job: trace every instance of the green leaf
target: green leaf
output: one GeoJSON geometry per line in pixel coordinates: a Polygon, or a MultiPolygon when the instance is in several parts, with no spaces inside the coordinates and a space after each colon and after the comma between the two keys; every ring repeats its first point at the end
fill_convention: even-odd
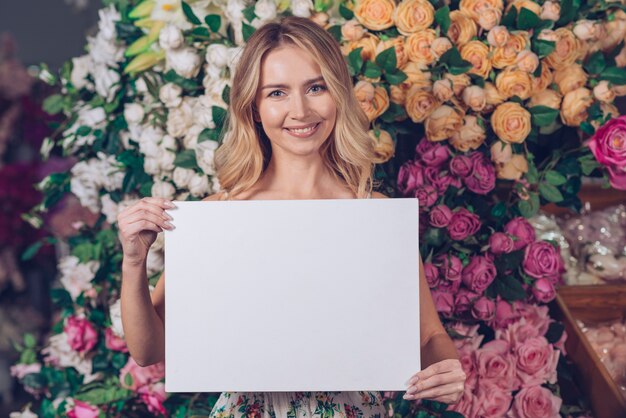
{"type": "Polygon", "coordinates": [[[533,51],[537,54],[540,59],[552,53],[556,47],[556,42],[553,41],[536,39],[532,41],[532,47],[533,51]]]}
{"type": "Polygon", "coordinates": [[[127,386],[132,386],[133,380],[133,379],[130,373],[127,373],[124,378],[124,382],[126,385],[127,386]]]}
{"type": "Polygon", "coordinates": [[[550,202],[557,203],[563,201],[564,197],[557,187],[550,184],[544,182],[539,184],[539,191],[542,197],[546,200],[550,202]]]}
{"type": "Polygon", "coordinates": [[[342,36],[341,25],[334,25],[327,29],[330,34],[334,37],[337,42],[341,42],[342,40],[342,36]]]}
{"type": "Polygon", "coordinates": [[[396,56],[395,47],[391,47],[386,49],[377,55],[375,60],[376,64],[386,72],[395,72],[397,69],[397,60],[396,56]]]}
{"type": "Polygon", "coordinates": [[[449,411],[444,411],[441,416],[441,418],[461,418],[465,417],[460,413],[455,411],[451,411],[447,410],[449,411]]]}
{"type": "Polygon", "coordinates": [[[210,14],[204,17],[205,22],[212,32],[217,33],[219,30],[221,26],[221,16],[219,15],[214,14],[210,14]]]}
{"type": "Polygon", "coordinates": [[[196,27],[191,30],[191,35],[198,39],[203,40],[209,40],[211,37],[211,35],[208,28],[203,26],[198,26],[200,27],[196,27]]]}
{"type": "Polygon", "coordinates": [[[188,21],[195,25],[199,25],[202,23],[201,22],[195,14],[192,9],[187,2],[183,1],[182,2],[182,9],[188,21]]]}
{"type": "Polygon", "coordinates": [[[564,184],[567,182],[567,178],[563,175],[557,171],[551,170],[546,172],[545,177],[546,182],[551,185],[555,186],[559,186],[564,184]]]}
{"type": "Polygon", "coordinates": [[[185,90],[189,91],[194,90],[198,87],[198,83],[194,80],[185,78],[176,73],[174,70],[169,70],[164,76],[164,81],[173,83],[180,86],[185,90]]]}
{"type": "Polygon", "coordinates": [[[59,308],[72,307],[73,303],[70,295],[68,291],[62,288],[55,288],[50,290],[50,296],[53,303],[59,308]]]}
{"type": "Polygon", "coordinates": [[[440,8],[436,11],[434,16],[435,20],[440,27],[442,34],[447,35],[451,22],[450,15],[450,9],[447,5],[440,8]]]}
{"type": "Polygon", "coordinates": [[[382,72],[380,68],[380,67],[373,62],[368,60],[365,63],[364,72],[363,70],[363,75],[368,78],[375,79],[381,76],[382,72]]]}
{"type": "Polygon", "coordinates": [[[561,338],[565,329],[563,324],[555,321],[550,323],[548,330],[545,335],[545,337],[548,341],[548,343],[553,344],[559,341],[561,338]]]}
{"type": "Polygon", "coordinates": [[[47,113],[53,115],[59,113],[63,108],[63,97],[59,94],[55,94],[46,98],[43,103],[43,110],[47,113]]]}
{"type": "Polygon", "coordinates": [[[217,127],[219,127],[223,126],[227,116],[227,111],[224,109],[218,106],[212,106],[212,117],[213,121],[217,127]]]}
{"type": "Polygon", "coordinates": [[[529,200],[520,200],[517,205],[520,213],[524,218],[530,218],[536,215],[540,208],[539,195],[535,192],[531,192],[529,200]]]}
{"type": "Polygon", "coordinates": [[[579,161],[582,172],[585,176],[589,176],[594,170],[600,167],[600,164],[592,157],[590,158],[581,158],[577,161],[579,161]]]}
{"type": "Polygon", "coordinates": [[[200,143],[208,140],[212,140],[218,142],[219,138],[219,130],[205,128],[199,134],[197,142],[200,143]]]}
{"type": "Polygon", "coordinates": [[[354,14],[351,10],[346,7],[345,7],[343,3],[341,3],[339,7],[339,12],[342,17],[347,20],[351,20],[354,16],[354,14]]]}
{"type": "Polygon", "coordinates": [[[589,57],[584,65],[584,69],[590,74],[600,74],[606,67],[606,62],[602,51],[597,51],[589,57]]]}
{"type": "Polygon", "coordinates": [[[518,12],[516,7],[511,7],[509,11],[504,17],[501,22],[501,24],[509,29],[514,29],[517,18],[518,12]]]}
{"type": "Polygon", "coordinates": [[[536,27],[542,22],[538,15],[526,8],[522,7],[518,14],[517,21],[517,25],[518,29],[524,30],[528,30],[536,27]]]}
{"type": "Polygon", "coordinates": [[[580,128],[583,132],[589,135],[593,135],[595,132],[595,128],[589,122],[585,121],[581,123],[580,128]]]}
{"type": "Polygon", "coordinates": [[[559,110],[545,106],[539,105],[541,106],[535,106],[529,109],[532,119],[533,124],[541,127],[550,125],[554,122],[559,114],[559,110]]]}
{"type": "Polygon", "coordinates": [[[516,279],[513,275],[501,275],[496,278],[495,285],[496,292],[505,300],[510,301],[518,300],[522,300],[526,297],[524,289],[520,281],[516,279]]]}
{"type": "Polygon", "coordinates": [[[120,387],[97,387],[85,392],[79,393],[75,396],[75,399],[94,405],[110,404],[119,400],[126,399],[131,397],[131,391],[120,387]]]}
{"type": "Polygon", "coordinates": [[[257,16],[255,13],[255,5],[253,4],[243,9],[243,13],[244,17],[248,22],[252,22],[257,16]]]}
{"type": "Polygon", "coordinates": [[[27,348],[35,348],[36,344],[36,340],[33,334],[29,333],[27,333],[23,335],[24,345],[27,348]]]}
{"type": "Polygon", "coordinates": [[[395,71],[397,72],[390,73],[386,73],[385,76],[386,80],[392,85],[397,85],[405,81],[408,77],[405,73],[400,70],[395,71]]]}
{"type": "Polygon", "coordinates": [[[245,41],[247,42],[250,37],[255,31],[256,30],[253,26],[249,25],[244,22],[242,28],[242,32],[244,40],[245,41]]]}
{"type": "Polygon", "coordinates": [[[580,8],[581,0],[563,0],[561,3],[561,11],[559,20],[557,22],[557,26],[564,26],[573,20],[574,20],[577,15],[578,9],[580,8]]]}
{"type": "Polygon", "coordinates": [[[363,65],[363,60],[361,54],[363,47],[359,47],[349,53],[348,58],[348,62],[352,75],[359,74],[363,65]]]}
{"type": "Polygon", "coordinates": [[[43,241],[38,241],[27,247],[27,248],[22,254],[21,259],[22,261],[26,261],[31,259],[36,255],[43,245],[43,241]]]}
{"type": "Polygon", "coordinates": [[[176,157],[174,163],[175,166],[178,167],[190,169],[198,168],[195,152],[194,150],[184,150],[186,151],[179,152],[176,157]]]}
{"type": "Polygon", "coordinates": [[[467,72],[473,67],[471,63],[463,59],[462,58],[458,49],[454,46],[446,51],[440,58],[439,62],[448,66],[449,72],[454,75],[459,75],[467,72]]]}
{"type": "Polygon", "coordinates": [[[614,84],[618,85],[622,85],[626,84],[626,69],[617,67],[610,67],[603,70],[600,74],[600,80],[606,80],[614,84]]]}

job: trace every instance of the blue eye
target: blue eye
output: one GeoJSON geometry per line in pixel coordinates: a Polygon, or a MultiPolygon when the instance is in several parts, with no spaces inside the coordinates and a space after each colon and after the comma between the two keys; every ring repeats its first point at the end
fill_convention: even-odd
{"type": "Polygon", "coordinates": [[[311,87],[311,89],[318,88],[319,88],[318,92],[324,91],[327,90],[326,86],[320,84],[316,84],[311,87]]]}
{"type": "Polygon", "coordinates": [[[273,94],[276,93],[281,93],[283,92],[279,90],[275,90],[275,91],[270,92],[268,96],[269,97],[280,97],[278,96],[273,94]]]}

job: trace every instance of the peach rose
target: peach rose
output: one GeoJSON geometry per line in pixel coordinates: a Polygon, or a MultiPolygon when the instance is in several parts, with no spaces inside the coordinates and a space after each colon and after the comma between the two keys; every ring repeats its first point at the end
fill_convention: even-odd
{"type": "Polygon", "coordinates": [[[497,106],[491,117],[491,124],[494,131],[500,140],[509,143],[523,143],[531,130],[531,117],[530,113],[517,103],[513,102],[507,102],[497,106]]]}
{"type": "Polygon", "coordinates": [[[314,14],[309,18],[309,19],[319,25],[320,27],[325,28],[328,26],[329,20],[329,16],[327,13],[323,12],[318,12],[314,14]]]}
{"type": "Polygon", "coordinates": [[[481,12],[479,16],[478,22],[477,22],[480,27],[485,30],[490,30],[494,27],[499,24],[502,16],[502,10],[489,6],[484,8],[481,12]]]}
{"type": "Polygon", "coordinates": [[[503,10],[503,4],[502,0],[461,0],[459,4],[459,10],[464,14],[469,17],[476,22],[479,22],[480,17],[484,10],[489,8],[501,11],[503,10]]]}
{"type": "Polygon", "coordinates": [[[374,101],[375,89],[372,83],[365,81],[361,81],[356,82],[358,83],[354,87],[354,93],[356,97],[359,102],[363,102],[365,101],[369,102],[374,101]]]}
{"type": "Polygon", "coordinates": [[[400,36],[398,37],[390,38],[389,40],[381,42],[378,44],[375,51],[376,55],[391,47],[395,48],[397,68],[401,68],[407,63],[409,58],[406,52],[404,37],[400,36]]]}
{"type": "Polygon", "coordinates": [[[553,73],[547,65],[541,65],[541,73],[539,77],[533,77],[533,92],[539,92],[546,89],[553,81],[553,73]]]}
{"type": "MultiPolygon", "coordinates": [[[[601,102],[600,104],[600,108],[602,112],[602,117],[605,119],[609,119],[612,117],[616,117],[620,115],[619,111],[615,105],[611,103],[601,102]]],[[[591,122],[592,126],[597,129],[600,127],[598,122],[594,120],[594,121],[591,122]]]]}
{"type": "Polygon", "coordinates": [[[486,138],[486,133],[484,128],[478,123],[478,119],[476,116],[466,115],[463,119],[463,126],[459,129],[453,132],[449,140],[450,145],[460,152],[465,152],[478,149],[484,142],[486,138]]]}
{"type": "Polygon", "coordinates": [[[542,4],[540,18],[543,20],[548,20],[555,21],[559,20],[561,8],[559,2],[547,1],[542,4]]]}
{"type": "Polygon", "coordinates": [[[380,31],[389,28],[394,25],[393,16],[396,6],[394,0],[357,0],[354,11],[354,14],[357,19],[362,25],[371,30],[380,31]]]}
{"type": "Polygon", "coordinates": [[[599,40],[599,48],[606,52],[613,50],[619,43],[623,41],[626,36],[626,21],[616,19],[616,20],[604,23],[604,31],[606,34],[605,38],[599,40]]]}
{"type": "Polygon", "coordinates": [[[435,142],[444,140],[450,138],[455,131],[459,130],[462,125],[463,115],[461,111],[450,106],[442,105],[435,110],[425,121],[425,129],[428,140],[435,142]]]}
{"type": "Polygon", "coordinates": [[[509,39],[503,47],[498,47],[493,51],[492,62],[493,67],[500,69],[507,67],[514,64],[517,57],[520,52],[526,49],[526,45],[528,44],[528,33],[524,31],[518,31],[520,32],[510,33],[509,39]]]}
{"type": "Polygon", "coordinates": [[[442,103],[448,101],[454,94],[452,81],[448,79],[441,79],[434,82],[433,87],[433,93],[436,98],[442,103]]]}
{"type": "Polygon", "coordinates": [[[525,50],[520,52],[517,56],[515,63],[519,69],[526,72],[531,74],[535,72],[539,64],[539,59],[536,54],[529,50],[525,50]]]}
{"type": "Polygon", "coordinates": [[[532,78],[528,73],[511,67],[504,70],[497,75],[495,82],[495,84],[499,92],[507,99],[514,96],[517,96],[523,100],[529,98],[532,92],[532,78]]]}
{"type": "Polygon", "coordinates": [[[424,89],[432,89],[431,73],[427,71],[427,67],[422,64],[417,63],[409,61],[406,65],[401,68],[401,69],[407,76],[406,82],[412,85],[417,85],[424,89]]]}
{"type": "Polygon", "coordinates": [[[574,34],[582,41],[594,41],[598,40],[601,31],[603,33],[603,27],[600,22],[593,21],[585,19],[583,19],[576,22],[573,29],[574,34]]]}
{"type": "Polygon", "coordinates": [[[439,104],[437,100],[431,91],[423,90],[416,86],[414,86],[407,92],[406,103],[405,107],[408,115],[414,123],[422,123],[434,110],[439,104]]]}
{"type": "Polygon", "coordinates": [[[569,28],[559,28],[554,31],[554,33],[557,39],[555,50],[544,59],[544,62],[552,68],[557,70],[569,67],[580,57],[582,47],[580,42],[569,28]]]}
{"type": "Polygon", "coordinates": [[[391,102],[401,105],[404,105],[406,100],[406,95],[409,85],[404,83],[399,84],[401,85],[390,85],[390,98],[391,102]]]}
{"type": "Polygon", "coordinates": [[[477,33],[477,27],[474,21],[458,10],[453,10],[450,14],[451,23],[447,35],[457,46],[462,46],[471,40],[477,33]]]}
{"type": "Polygon", "coordinates": [[[486,82],[484,88],[483,88],[485,93],[486,101],[487,106],[485,110],[491,111],[494,107],[502,103],[506,100],[504,96],[500,93],[494,84],[490,82],[486,82]]]}
{"type": "Polygon", "coordinates": [[[470,108],[474,111],[479,112],[485,108],[486,104],[486,96],[484,90],[480,87],[476,85],[472,85],[464,89],[462,96],[463,102],[470,108]]]}
{"type": "Polygon", "coordinates": [[[606,80],[601,80],[593,89],[593,93],[595,98],[601,102],[612,103],[615,98],[615,92],[611,88],[610,83],[606,80]]]}
{"type": "Polygon", "coordinates": [[[564,124],[569,126],[576,127],[578,126],[587,119],[587,109],[593,104],[593,99],[591,91],[586,88],[581,87],[566,94],[563,99],[560,115],[564,124]]]}
{"type": "Polygon", "coordinates": [[[519,13],[523,7],[531,11],[537,15],[541,15],[541,6],[537,3],[531,0],[515,0],[509,4],[506,9],[505,13],[508,13],[511,7],[515,7],[519,13]]]}
{"type": "Polygon", "coordinates": [[[580,87],[584,87],[587,83],[588,77],[587,73],[583,70],[582,66],[578,64],[573,64],[565,68],[555,71],[554,76],[554,81],[557,85],[561,94],[564,95],[580,87]]]}
{"type": "Polygon", "coordinates": [[[380,41],[377,37],[368,33],[357,41],[351,42],[342,48],[343,55],[348,55],[352,51],[359,48],[363,48],[361,51],[361,58],[365,61],[375,61],[376,53],[376,49],[380,41]]]}
{"type": "Polygon", "coordinates": [[[393,157],[395,150],[395,145],[393,140],[391,136],[387,131],[383,130],[378,130],[378,134],[373,130],[369,130],[368,133],[372,141],[373,146],[376,156],[373,163],[380,164],[386,162],[393,157]]]}
{"type": "Polygon", "coordinates": [[[393,19],[399,32],[402,34],[407,36],[418,31],[426,29],[430,27],[434,21],[434,9],[431,3],[426,0],[404,0],[399,3],[394,13],[393,19]]]}
{"type": "Polygon", "coordinates": [[[511,180],[519,180],[528,170],[528,162],[527,158],[523,155],[516,154],[512,156],[510,160],[504,163],[500,164],[496,164],[496,175],[498,179],[511,180]]]}
{"type": "Polygon", "coordinates": [[[473,67],[469,71],[470,73],[475,74],[486,79],[488,77],[492,67],[489,58],[489,47],[480,41],[470,41],[462,46],[460,50],[460,54],[463,59],[471,63],[473,67]]]}
{"type": "Polygon", "coordinates": [[[452,48],[452,44],[450,40],[446,37],[439,37],[432,41],[431,46],[431,52],[434,57],[438,59],[447,51],[452,48]]]}
{"type": "Polygon", "coordinates": [[[460,97],[463,91],[467,86],[471,85],[471,79],[468,74],[453,75],[449,73],[444,74],[444,78],[450,80],[453,85],[453,90],[455,95],[460,97]]]}
{"type": "Polygon", "coordinates": [[[358,40],[362,39],[366,32],[365,28],[359,24],[357,20],[353,19],[348,21],[342,26],[341,30],[343,39],[352,42],[358,41],[358,40]]]}
{"type": "Polygon", "coordinates": [[[409,60],[417,63],[426,64],[431,64],[435,58],[431,49],[432,44],[436,37],[435,31],[431,29],[426,29],[415,32],[406,39],[405,50],[409,60]]]}
{"type": "Polygon", "coordinates": [[[494,47],[504,47],[507,43],[509,39],[509,33],[508,29],[504,26],[496,26],[489,30],[487,37],[487,40],[490,45],[494,47]]]}
{"type": "Polygon", "coordinates": [[[506,163],[510,161],[512,157],[512,146],[509,144],[501,141],[497,141],[492,145],[490,149],[491,153],[491,159],[494,163],[498,164],[502,164],[506,163]]]}
{"type": "Polygon", "coordinates": [[[528,107],[540,106],[544,106],[559,110],[561,105],[562,96],[556,91],[551,89],[546,89],[534,94],[531,97],[528,103],[528,107]]]}

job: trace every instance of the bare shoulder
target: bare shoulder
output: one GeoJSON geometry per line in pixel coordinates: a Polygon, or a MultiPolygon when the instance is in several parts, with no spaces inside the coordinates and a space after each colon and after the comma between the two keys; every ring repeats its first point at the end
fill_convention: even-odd
{"type": "Polygon", "coordinates": [[[389,198],[389,197],[379,192],[372,192],[372,198],[379,199],[385,198],[389,198]]]}
{"type": "Polygon", "coordinates": [[[223,195],[224,197],[224,192],[219,192],[208,196],[201,200],[204,201],[217,201],[222,200],[223,195]]]}

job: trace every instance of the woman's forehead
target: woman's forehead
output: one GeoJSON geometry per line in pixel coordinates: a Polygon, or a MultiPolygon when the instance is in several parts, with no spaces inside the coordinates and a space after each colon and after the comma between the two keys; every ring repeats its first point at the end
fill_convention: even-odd
{"type": "Polygon", "coordinates": [[[261,85],[277,82],[290,82],[299,84],[299,80],[303,82],[317,77],[321,75],[321,69],[315,60],[312,54],[296,46],[290,45],[286,45],[272,50],[267,53],[262,62],[261,69],[261,85]]]}

